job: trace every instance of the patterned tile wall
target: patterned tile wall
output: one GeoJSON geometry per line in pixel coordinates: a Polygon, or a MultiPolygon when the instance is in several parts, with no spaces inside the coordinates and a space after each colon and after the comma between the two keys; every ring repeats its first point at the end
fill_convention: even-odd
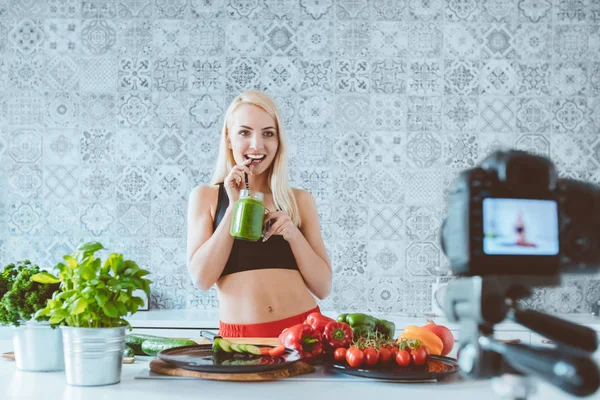
{"type": "MultiPolygon", "coordinates": [[[[294,184],[312,191],[317,200],[324,235],[334,269],[333,294],[321,304],[325,309],[387,311],[410,315],[431,311],[431,284],[450,272],[436,237],[445,211],[444,197],[459,170],[472,167],[493,149],[514,147],[553,157],[562,175],[600,181],[600,0],[159,0],[0,0],[0,257],[2,263],[26,257],[50,267],[83,240],[96,239],[153,270],[153,308],[216,308],[215,291],[203,292],[193,289],[185,268],[186,200],[192,186],[207,183],[216,158],[218,134],[228,102],[244,88],[261,88],[274,96],[284,113],[291,144],[291,178],[294,184]]],[[[554,312],[585,313],[600,299],[600,279],[570,278],[561,289],[538,289],[527,304],[554,312]]]]}

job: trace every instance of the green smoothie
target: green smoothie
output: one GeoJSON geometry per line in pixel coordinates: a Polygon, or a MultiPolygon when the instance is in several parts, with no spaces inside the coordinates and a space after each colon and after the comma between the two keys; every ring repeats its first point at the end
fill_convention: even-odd
{"type": "Polygon", "coordinates": [[[261,238],[264,214],[265,210],[262,199],[262,193],[258,192],[249,192],[242,189],[239,200],[235,203],[234,207],[230,232],[234,238],[251,241],[257,241],[261,238]]]}

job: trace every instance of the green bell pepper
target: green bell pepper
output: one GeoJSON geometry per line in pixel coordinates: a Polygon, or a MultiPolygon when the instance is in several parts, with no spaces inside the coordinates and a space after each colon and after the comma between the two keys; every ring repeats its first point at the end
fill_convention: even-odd
{"type": "Polygon", "coordinates": [[[353,330],[355,339],[361,336],[364,336],[370,332],[378,332],[388,339],[393,339],[395,332],[395,325],[393,322],[386,320],[381,320],[363,313],[352,313],[348,314],[340,314],[337,319],[338,322],[347,322],[353,330]]]}
{"type": "Polygon", "coordinates": [[[375,330],[376,326],[378,320],[375,318],[366,314],[360,313],[354,313],[346,315],[346,322],[352,327],[357,326],[362,326],[371,330],[375,330]]]}
{"type": "Polygon", "coordinates": [[[395,325],[393,322],[386,320],[381,319],[377,325],[376,328],[377,331],[384,335],[385,338],[389,339],[393,339],[395,334],[395,325]]]}
{"type": "Polygon", "coordinates": [[[342,313],[344,314],[340,314],[337,318],[337,322],[343,322],[347,323],[346,320],[347,315],[349,314],[346,313],[342,313]]]}
{"type": "Polygon", "coordinates": [[[350,325],[353,331],[353,335],[355,339],[362,336],[366,336],[366,334],[375,330],[377,321],[376,319],[368,315],[361,313],[353,313],[349,314],[342,314],[338,316],[337,320],[340,322],[345,322],[350,325]]]}

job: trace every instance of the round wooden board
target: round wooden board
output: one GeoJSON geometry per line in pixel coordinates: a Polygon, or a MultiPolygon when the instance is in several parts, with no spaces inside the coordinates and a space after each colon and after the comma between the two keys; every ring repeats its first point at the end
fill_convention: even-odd
{"type": "Polygon", "coordinates": [[[156,373],[164,375],[192,377],[211,380],[232,381],[267,381],[290,377],[303,374],[311,373],[315,371],[314,367],[303,362],[296,362],[278,370],[254,373],[211,373],[192,371],[180,368],[174,367],[159,359],[155,359],[150,362],[150,370],[156,373]]]}

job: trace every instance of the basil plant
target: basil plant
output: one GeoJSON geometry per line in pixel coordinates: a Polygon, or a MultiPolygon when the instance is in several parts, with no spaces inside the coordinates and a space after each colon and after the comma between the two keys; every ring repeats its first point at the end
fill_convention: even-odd
{"type": "Polygon", "coordinates": [[[134,290],[142,289],[149,297],[151,281],[143,277],[150,273],[143,269],[131,260],[125,260],[122,254],[111,253],[103,264],[100,258],[95,258],[95,253],[105,248],[97,241],[81,244],[73,254],[64,256],[65,263],[58,263],[55,268],[58,272],[58,277],[45,271],[31,277],[36,283],[53,284],[60,283],[59,288],[47,302],[45,307],[36,312],[36,317],[48,317],[51,325],[65,325],[73,327],[101,328],[127,326],[131,327],[124,317],[135,313],[144,303],[143,299],[133,295],[134,290]]]}

